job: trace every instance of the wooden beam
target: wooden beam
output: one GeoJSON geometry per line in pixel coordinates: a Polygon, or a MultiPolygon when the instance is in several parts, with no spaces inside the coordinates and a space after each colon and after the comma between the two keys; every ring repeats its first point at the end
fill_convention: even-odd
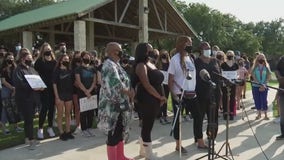
{"type": "Polygon", "coordinates": [[[131,0],[128,0],[128,1],[125,7],[121,16],[119,20],[119,23],[121,23],[125,15],[125,14],[129,7],[131,2],[131,0]]]}
{"type": "Polygon", "coordinates": [[[153,32],[165,34],[176,36],[180,35],[184,35],[184,33],[178,33],[166,31],[158,29],[150,28],[149,27],[149,32],[153,32]]]}
{"type": "Polygon", "coordinates": [[[95,35],[95,38],[107,39],[112,40],[128,41],[133,41],[133,39],[127,38],[118,37],[114,37],[99,35],[95,35]]]}
{"type": "Polygon", "coordinates": [[[156,2],[155,4],[154,0],[152,0],[153,6],[158,20],[160,25],[161,29],[164,30],[164,27],[163,27],[161,19],[159,13],[157,9],[156,2]]]}
{"type": "Polygon", "coordinates": [[[57,34],[70,35],[74,35],[74,33],[72,32],[65,32],[53,30],[47,29],[33,29],[30,31],[37,32],[50,33],[57,34]]]}
{"type": "Polygon", "coordinates": [[[139,29],[139,26],[130,24],[122,23],[115,22],[102,19],[94,18],[84,18],[85,21],[90,21],[98,23],[100,23],[104,24],[117,26],[122,27],[134,29],[139,29]]]}

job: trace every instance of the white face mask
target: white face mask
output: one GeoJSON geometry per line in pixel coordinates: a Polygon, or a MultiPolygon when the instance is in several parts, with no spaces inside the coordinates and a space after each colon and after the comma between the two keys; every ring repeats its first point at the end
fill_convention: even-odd
{"type": "Polygon", "coordinates": [[[211,55],[211,50],[209,49],[207,50],[203,50],[203,55],[206,57],[210,57],[211,55]]]}

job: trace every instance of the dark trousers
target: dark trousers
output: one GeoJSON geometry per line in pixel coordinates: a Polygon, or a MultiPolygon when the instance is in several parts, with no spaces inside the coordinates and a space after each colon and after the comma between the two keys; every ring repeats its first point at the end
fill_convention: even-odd
{"type": "Polygon", "coordinates": [[[24,127],[25,137],[29,139],[30,140],[34,139],[33,132],[33,127],[34,109],[34,105],[33,101],[25,100],[16,100],[16,103],[22,114],[24,119],[24,127]]]}
{"type": "Polygon", "coordinates": [[[114,132],[110,131],[108,132],[107,145],[112,146],[116,146],[119,142],[123,140],[123,127],[122,118],[122,114],[120,113],[118,117],[118,118],[114,132]]]}
{"type": "Polygon", "coordinates": [[[46,89],[45,90],[41,92],[40,98],[41,98],[42,107],[39,114],[39,128],[43,128],[43,125],[45,121],[46,117],[47,114],[48,118],[48,127],[52,127],[53,126],[53,122],[55,110],[55,101],[53,91],[54,90],[46,89]]]}
{"type": "Polygon", "coordinates": [[[151,133],[154,123],[156,117],[160,110],[160,106],[158,104],[154,105],[144,104],[139,104],[140,114],[141,112],[142,123],[141,136],[144,142],[152,142],[151,137],[151,133]]]}
{"type": "Polygon", "coordinates": [[[235,98],[236,94],[235,95],[236,90],[236,86],[230,86],[230,95],[229,99],[230,97],[229,105],[230,113],[228,113],[228,103],[227,105],[228,96],[227,96],[228,94],[227,87],[222,87],[222,91],[223,95],[222,94],[223,111],[224,118],[226,118],[227,114],[228,115],[231,117],[235,116],[234,115],[235,98]]]}
{"type": "Polygon", "coordinates": [[[92,128],[94,115],[94,110],[89,110],[87,111],[81,112],[80,115],[80,119],[81,127],[82,131],[83,131],[89,128],[92,128]]]}
{"type": "MultiPolygon", "coordinates": [[[[179,103],[173,99],[172,99],[174,114],[175,118],[177,115],[178,117],[180,113],[177,113],[177,107],[187,107],[189,111],[190,111],[193,118],[193,131],[195,139],[200,139],[203,137],[202,130],[202,119],[199,108],[198,103],[198,102],[197,98],[187,99],[183,98],[181,106],[179,106],[179,103]]],[[[177,120],[174,127],[174,137],[177,141],[179,138],[179,119],[177,119],[177,120]]]]}
{"type": "MultiPolygon", "coordinates": [[[[210,102],[210,99],[206,99],[198,98],[200,100],[198,100],[199,102],[201,114],[202,120],[202,122],[206,113],[208,121],[206,122],[208,122],[206,134],[207,134],[207,136],[215,139],[217,135],[218,131],[218,109],[217,105],[213,106],[212,107],[212,102],[210,102]],[[210,128],[211,123],[212,124],[214,125],[214,128],[210,128]]],[[[217,101],[217,98],[216,99],[217,101]]]]}
{"type": "MultiPolygon", "coordinates": [[[[160,112],[158,116],[159,117],[167,117],[167,103],[164,103],[160,108],[160,112]]],[[[165,85],[163,85],[165,96],[167,99],[169,95],[169,90],[168,85],[163,84],[165,85]]]]}

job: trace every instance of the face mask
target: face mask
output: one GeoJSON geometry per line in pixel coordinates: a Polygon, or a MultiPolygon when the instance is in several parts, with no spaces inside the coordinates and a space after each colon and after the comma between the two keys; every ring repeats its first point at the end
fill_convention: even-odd
{"type": "Polygon", "coordinates": [[[50,56],[51,55],[51,51],[45,51],[44,54],[44,56],[50,56]]]}
{"type": "Polygon", "coordinates": [[[211,55],[211,50],[209,49],[207,50],[203,50],[203,55],[206,57],[210,57],[211,55]]]}
{"type": "Polygon", "coordinates": [[[227,56],[228,61],[229,60],[233,60],[233,56],[227,56]]]}
{"type": "Polygon", "coordinates": [[[67,61],[62,61],[62,65],[65,65],[63,66],[68,67],[69,66],[69,62],[67,61]]]}
{"type": "Polygon", "coordinates": [[[7,64],[13,64],[14,61],[12,60],[7,60],[7,64]]]}
{"type": "Polygon", "coordinates": [[[149,58],[156,60],[158,58],[158,54],[157,56],[153,51],[150,51],[148,55],[149,58]]]}
{"type": "Polygon", "coordinates": [[[223,56],[222,55],[218,55],[215,57],[219,60],[223,60],[223,56]]]}
{"type": "Polygon", "coordinates": [[[61,53],[66,53],[66,48],[64,46],[61,50],[61,53]]]}
{"type": "Polygon", "coordinates": [[[17,46],[15,47],[16,51],[20,51],[21,50],[21,46],[17,46]]]}
{"type": "Polygon", "coordinates": [[[259,63],[262,64],[265,62],[263,59],[258,60],[259,63]]]}
{"type": "Polygon", "coordinates": [[[162,54],[161,57],[161,59],[167,59],[167,56],[164,54],[162,54]]]}
{"type": "Polygon", "coordinates": [[[184,50],[189,53],[192,53],[192,48],[194,47],[190,46],[186,46],[184,50]]]}
{"type": "Polygon", "coordinates": [[[24,62],[27,66],[31,66],[32,62],[32,60],[25,60],[25,62],[24,62]]]}
{"type": "Polygon", "coordinates": [[[74,62],[79,63],[81,63],[81,58],[74,58],[74,62]]]}
{"type": "Polygon", "coordinates": [[[90,59],[84,59],[82,60],[84,64],[90,64],[90,59]]]}

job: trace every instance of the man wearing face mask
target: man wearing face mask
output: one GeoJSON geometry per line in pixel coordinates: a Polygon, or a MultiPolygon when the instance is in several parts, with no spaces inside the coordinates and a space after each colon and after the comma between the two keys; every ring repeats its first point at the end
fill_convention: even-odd
{"type": "Polygon", "coordinates": [[[211,138],[215,139],[218,132],[218,107],[219,105],[221,92],[220,87],[220,83],[218,78],[213,72],[220,74],[220,67],[217,59],[213,57],[211,57],[211,50],[210,46],[208,42],[201,42],[200,47],[200,56],[196,59],[195,64],[197,76],[196,92],[197,94],[198,101],[200,105],[201,114],[202,118],[203,119],[205,115],[206,114],[208,118],[208,124],[210,119],[214,121],[209,123],[215,123],[217,127],[213,130],[208,130],[210,129],[207,125],[207,136],[211,138]],[[209,106],[213,103],[210,101],[210,96],[211,96],[209,91],[211,88],[210,84],[202,80],[202,78],[199,73],[202,69],[206,69],[210,75],[212,81],[216,84],[216,88],[214,91],[216,105],[215,107],[211,107],[209,106]]]}

